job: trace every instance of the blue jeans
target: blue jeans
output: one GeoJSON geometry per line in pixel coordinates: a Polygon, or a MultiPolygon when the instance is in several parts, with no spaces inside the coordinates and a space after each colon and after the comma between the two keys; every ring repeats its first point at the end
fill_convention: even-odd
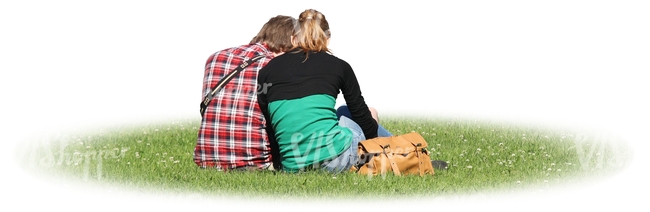
{"type": "MultiPolygon", "coordinates": [[[[346,171],[351,169],[353,165],[357,164],[358,158],[358,145],[360,141],[366,140],[365,136],[361,127],[355,122],[351,119],[351,115],[347,106],[342,106],[337,109],[337,116],[339,119],[339,126],[345,127],[351,130],[353,134],[352,142],[349,148],[342,153],[342,154],[331,160],[323,162],[322,165],[324,170],[333,173],[338,173],[346,171]]],[[[393,135],[386,130],[383,126],[379,125],[378,128],[378,137],[388,137],[393,135]]]]}
{"type": "MultiPolygon", "coordinates": [[[[337,118],[340,120],[342,116],[349,117],[347,118],[352,119],[352,117],[351,113],[346,105],[343,105],[339,107],[336,112],[337,118]]],[[[381,125],[378,122],[378,137],[389,137],[393,135],[381,125]]]]}
{"type": "Polygon", "coordinates": [[[339,126],[348,128],[353,132],[351,146],[334,159],[327,161],[323,162],[322,165],[324,170],[333,173],[338,173],[350,170],[352,166],[356,164],[358,160],[358,145],[360,141],[365,140],[365,136],[361,128],[357,123],[346,117],[341,117],[339,120],[339,126]]]}

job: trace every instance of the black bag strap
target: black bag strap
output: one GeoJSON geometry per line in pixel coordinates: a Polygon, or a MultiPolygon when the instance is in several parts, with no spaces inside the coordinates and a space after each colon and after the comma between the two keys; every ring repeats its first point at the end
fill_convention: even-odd
{"type": "Polygon", "coordinates": [[[202,117],[203,117],[205,110],[216,93],[220,91],[230,80],[245,68],[249,65],[265,56],[263,55],[259,55],[257,56],[252,58],[244,62],[240,65],[234,70],[219,81],[204,98],[200,106],[200,113],[202,117]]]}

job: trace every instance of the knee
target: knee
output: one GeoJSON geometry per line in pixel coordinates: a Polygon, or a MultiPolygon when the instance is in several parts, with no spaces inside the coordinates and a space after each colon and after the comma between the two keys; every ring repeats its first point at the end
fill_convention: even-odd
{"type": "Polygon", "coordinates": [[[379,122],[378,118],[378,114],[377,110],[373,107],[369,107],[369,109],[373,118],[378,122],[379,122]]]}

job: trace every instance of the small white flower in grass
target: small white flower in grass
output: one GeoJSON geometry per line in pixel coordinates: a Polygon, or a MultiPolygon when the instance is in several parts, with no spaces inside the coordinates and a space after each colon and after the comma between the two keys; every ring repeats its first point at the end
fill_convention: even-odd
{"type": "Polygon", "coordinates": [[[482,150],[479,148],[477,148],[477,151],[480,152],[482,150]]]}
{"type": "Polygon", "coordinates": [[[332,179],[337,179],[337,177],[335,176],[333,176],[332,179]]]}
{"type": "Polygon", "coordinates": [[[552,163],[549,165],[554,166],[555,166],[555,163],[552,163]]]}
{"type": "Polygon", "coordinates": [[[128,162],[127,161],[127,165],[130,165],[132,163],[128,162]]]}
{"type": "Polygon", "coordinates": [[[552,169],[550,168],[546,169],[549,171],[552,171],[552,169]]]}
{"type": "Polygon", "coordinates": [[[473,167],[471,165],[466,167],[469,169],[472,169],[473,167]]]}
{"type": "Polygon", "coordinates": [[[137,143],[142,143],[144,141],[140,140],[137,140],[137,143]]]}
{"type": "Polygon", "coordinates": [[[504,145],[504,143],[500,143],[497,145],[502,146],[504,145]]]}
{"type": "Polygon", "coordinates": [[[181,161],[177,160],[172,163],[179,163],[181,161]]]}

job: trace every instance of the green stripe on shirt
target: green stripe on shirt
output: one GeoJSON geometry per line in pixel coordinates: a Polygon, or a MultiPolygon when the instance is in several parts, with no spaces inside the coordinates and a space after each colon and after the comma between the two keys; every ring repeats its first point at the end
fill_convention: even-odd
{"type": "Polygon", "coordinates": [[[280,151],[283,158],[282,163],[285,171],[294,172],[309,166],[334,158],[350,147],[353,133],[347,128],[338,125],[338,121],[334,107],[336,102],[335,98],[329,95],[323,94],[316,94],[297,99],[272,101],[268,106],[280,151]]]}

